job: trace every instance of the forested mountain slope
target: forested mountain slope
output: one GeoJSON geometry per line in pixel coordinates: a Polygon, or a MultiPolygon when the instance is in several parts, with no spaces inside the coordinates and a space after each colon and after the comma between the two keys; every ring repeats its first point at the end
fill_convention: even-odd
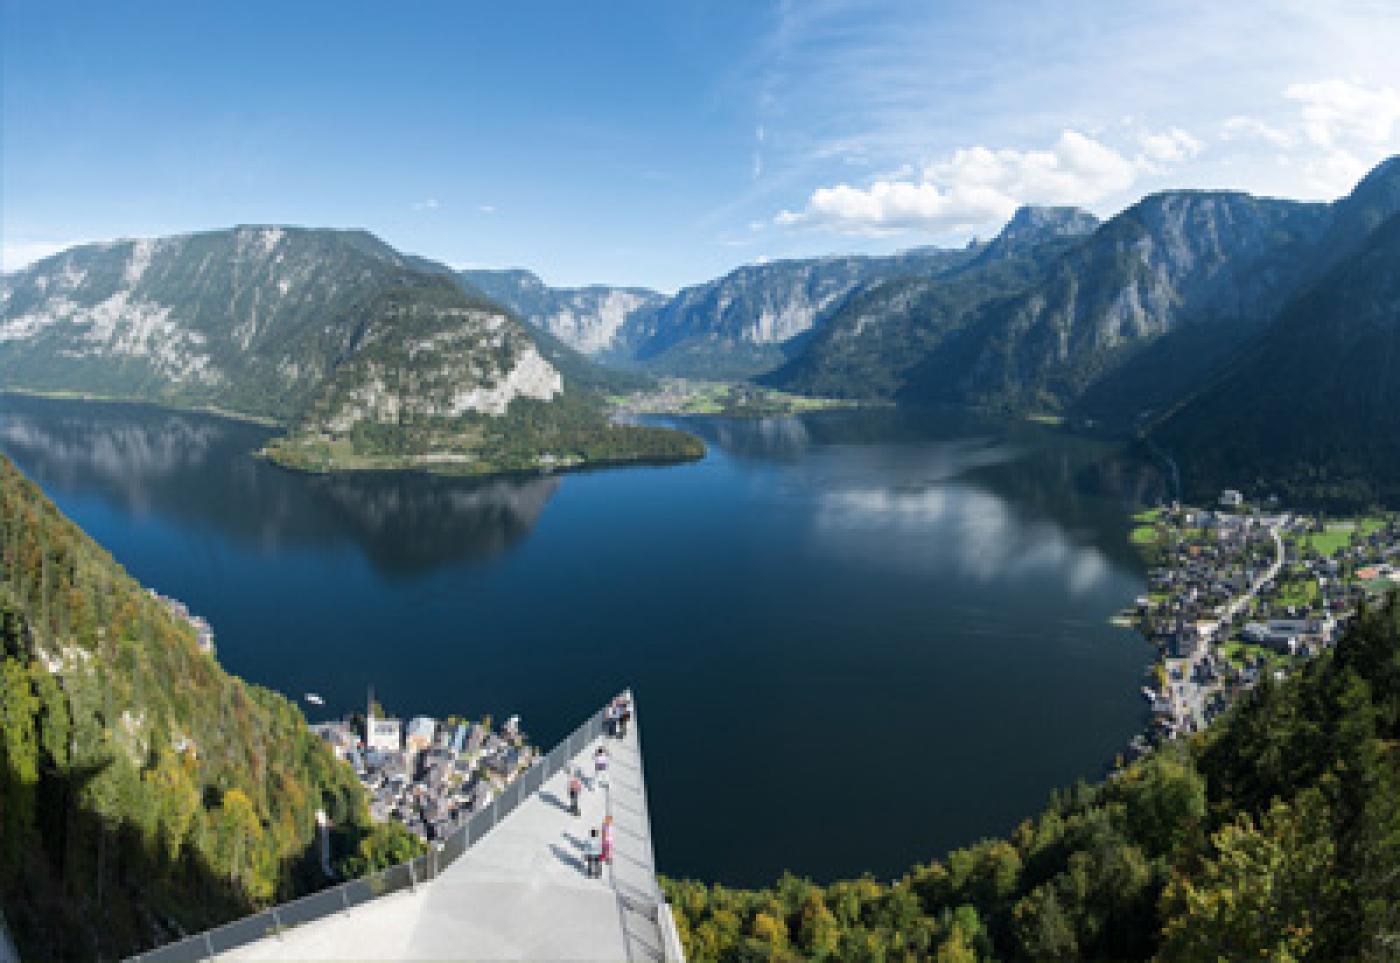
{"type": "Polygon", "coordinates": [[[1349,195],[1331,204],[1287,201],[1228,191],[1168,191],[1149,196],[1101,225],[1073,209],[1024,208],[974,259],[941,272],[863,285],[850,294],[822,326],[790,350],[791,360],[762,380],[787,389],[846,396],[971,405],[1020,413],[1043,411],[1070,413],[1120,428],[1141,427],[1180,404],[1269,330],[1286,304],[1359,249],[1376,226],[1400,210],[1400,159],[1390,159],[1371,172],[1349,195]]]}
{"type": "MultiPolygon", "coordinates": [[[[1145,348],[1193,325],[1208,325],[1213,337],[1232,345],[1240,345],[1273,310],[1268,303],[1303,244],[1315,237],[1326,217],[1325,206],[1261,199],[1240,193],[1181,191],[1152,195],[1115,217],[1047,269],[1044,279],[1007,301],[993,303],[921,366],[910,396],[1020,410],[1065,410],[1145,348]]],[[[1175,359],[1176,370],[1189,382],[1197,358],[1183,351],[1175,359]]],[[[1114,401],[1114,407],[1131,410],[1142,402],[1132,392],[1135,380],[1114,401]]]]}
{"type": "Polygon", "coordinates": [[[863,286],[891,278],[927,276],[952,269],[971,260],[981,248],[974,246],[957,250],[919,248],[889,256],[840,256],[780,261],[742,266],[718,279],[683,289],[658,309],[637,316],[631,358],[655,373],[699,377],[744,378],[768,372],[799,352],[806,337],[822,327],[848,296],[863,286]]]}
{"type": "MultiPolygon", "coordinates": [[[[1400,610],[1393,600],[1381,610],[1363,613],[1335,647],[1278,684],[1266,675],[1254,691],[1200,737],[1164,747],[1105,782],[1057,794],[1043,813],[1022,823],[1007,839],[986,840],[910,871],[891,885],[866,877],[822,886],[790,876],[766,890],[739,890],[690,882],[665,882],[691,960],[810,959],[1050,960],[1054,959],[1283,960],[1392,959],[1400,918],[1400,785],[1395,747],[1400,737],[1400,610]]],[[[854,833],[871,829],[846,819],[854,833]]]]}
{"type": "Polygon", "coordinates": [[[410,836],[387,827],[371,832],[361,789],[352,771],[310,733],[298,709],[280,696],[232,677],[198,647],[192,628],[130,578],[112,558],[62,515],[37,487],[0,456],[0,906],[25,959],[115,958],[143,950],[182,932],[197,931],[324,884],[314,847],[316,810],[323,808],[336,826],[335,847],[340,868],[353,873],[414,851],[410,836]]]}
{"type": "Polygon", "coordinates": [[[1096,218],[1075,208],[1022,208],[993,241],[971,258],[938,271],[871,283],[850,295],[821,328],[813,332],[795,358],[760,381],[801,393],[842,397],[888,399],[917,396],[928,392],[918,371],[948,338],[987,304],[1013,296],[1041,279],[1047,269],[1097,226],[1096,218]]]}
{"type": "Polygon", "coordinates": [[[3,279],[0,289],[0,387],[94,395],[218,409],[273,420],[294,430],[273,452],[286,464],[302,468],[427,467],[473,473],[570,465],[586,461],[696,457],[701,446],[681,433],[611,426],[602,415],[599,388],[610,381],[595,366],[544,333],[534,335],[502,306],[461,286],[452,271],[423,259],[400,254],[367,233],[266,226],[76,247],[3,279]]]}
{"type": "Polygon", "coordinates": [[[348,312],[386,283],[414,268],[408,259],[366,232],[242,225],[228,230],[78,246],[5,278],[0,288],[0,380],[7,386],[41,390],[73,391],[186,404],[207,404],[281,421],[297,411],[317,384],[354,345],[356,330],[342,321],[348,312]]]}
{"type": "Polygon", "coordinates": [[[1177,459],[1187,491],[1197,494],[1234,486],[1284,496],[1289,503],[1320,502],[1355,508],[1400,501],[1400,214],[1382,223],[1365,244],[1289,305],[1278,320],[1245,354],[1225,368],[1206,390],[1193,397],[1152,430],[1151,436],[1177,459]]]}

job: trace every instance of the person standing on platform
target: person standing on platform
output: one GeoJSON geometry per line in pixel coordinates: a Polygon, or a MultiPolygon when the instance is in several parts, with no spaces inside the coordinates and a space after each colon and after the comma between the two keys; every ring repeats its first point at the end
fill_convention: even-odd
{"type": "Polygon", "coordinates": [[[608,768],[609,760],[607,749],[601,744],[596,751],[594,756],[595,778],[595,785],[606,787],[606,776],[608,768]]]}
{"type": "Polygon", "coordinates": [[[578,818],[581,814],[579,803],[579,798],[582,788],[581,770],[576,767],[570,775],[567,788],[570,804],[570,814],[578,818]]]}
{"type": "Polygon", "coordinates": [[[601,866],[602,848],[598,828],[590,829],[590,835],[584,842],[583,850],[585,861],[585,870],[587,878],[600,878],[602,874],[601,866]]]}

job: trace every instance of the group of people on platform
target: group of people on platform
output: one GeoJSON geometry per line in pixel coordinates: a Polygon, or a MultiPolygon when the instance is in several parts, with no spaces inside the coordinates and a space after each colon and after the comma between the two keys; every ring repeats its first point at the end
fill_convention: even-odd
{"type": "MultiPolygon", "coordinates": [[[[583,842],[583,851],[585,863],[585,875],[589,878],[601,878],[603,863],[611,863],[613,852],[613,816],[607,815],[600,828],[591,828],[589,835],[583,842]]],[[[568,779],[569,811],[575,818],[581,815],[579,800],[584,785],[583,770],[575,766],[568,779]]],[[[595,774],[592,788],[607,788],[606,775],[610,756],[605,747],[600,745],[594,755],[595,774]]]]}
{"type": "MultiPolygon", "coordinates": [[[[612,864],[614,845],[614,819],[608,814],[600,827],[592,828],[583,843],[585,874],[588,878],[602,878],[603,864],[612,864]]],[[[629,696],[619,696],[604,709],[604,729],[608,738],[624,739],[632,717],[632,706],[629,696]]],[[[607,776],[610,759],[609,751],[605,745],[600,744],[593,755],[594,779],[591,788],[608,788],[607,776]]],[[[575,767],[568,779],[569,813],[575,817],[581,816],[579,801],[584,785],[584,776],[581,767],[575,767]]]]}

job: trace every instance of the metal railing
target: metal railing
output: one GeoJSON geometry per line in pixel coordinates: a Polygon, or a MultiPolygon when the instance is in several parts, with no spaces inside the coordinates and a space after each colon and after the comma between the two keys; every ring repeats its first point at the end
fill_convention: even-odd
{"type": "Polygon", "coordinates": [[[604,713],[601,709],[513,781],[488,806],[476,812],[437,847],[411,861],[313,893],[198,934],[191,935],[127,959],[144,963],[194,963],[275,935],[294,926],[328,917],[385,895],[411,889],[436,877],[568,764],[570,760],[604,732],[604,713]]]}

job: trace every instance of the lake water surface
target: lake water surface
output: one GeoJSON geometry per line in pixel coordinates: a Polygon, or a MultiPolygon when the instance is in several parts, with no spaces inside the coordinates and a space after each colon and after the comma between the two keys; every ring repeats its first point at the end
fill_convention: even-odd
{"type": "Polygon", "coordinates": [[[707,439],[711,454],[698,464],[477,482],[397,474],[320,477],[289,473],[251,457],[267,429],[147,407],[0,397],[0,448],[141,581],[184,601],[214,624],[219,659],[231,671],[295,697],[314,690],[328,701],[312,718],[362,707],[368,685],[397,714],[519,715],[537,742],[548,747],[616,690],[630,684],[638,696],[658,867],[665,873],[740,884],[768,882],[785,868],[823,880],[870,871],[883,878],[985,835],[1005,833],[1076,777],[1096,778],[1145,719],[1138,683],[1150,653],[1134,632],[1110,627],[1108,617],[1142,591],[1142,568],[1127,544],[1131,507],[1157,495],[1154,473],[1093,443],[1034,426],[936,412],[848,411],[765,420],[689,419],[684,425],[707,439]]]}

